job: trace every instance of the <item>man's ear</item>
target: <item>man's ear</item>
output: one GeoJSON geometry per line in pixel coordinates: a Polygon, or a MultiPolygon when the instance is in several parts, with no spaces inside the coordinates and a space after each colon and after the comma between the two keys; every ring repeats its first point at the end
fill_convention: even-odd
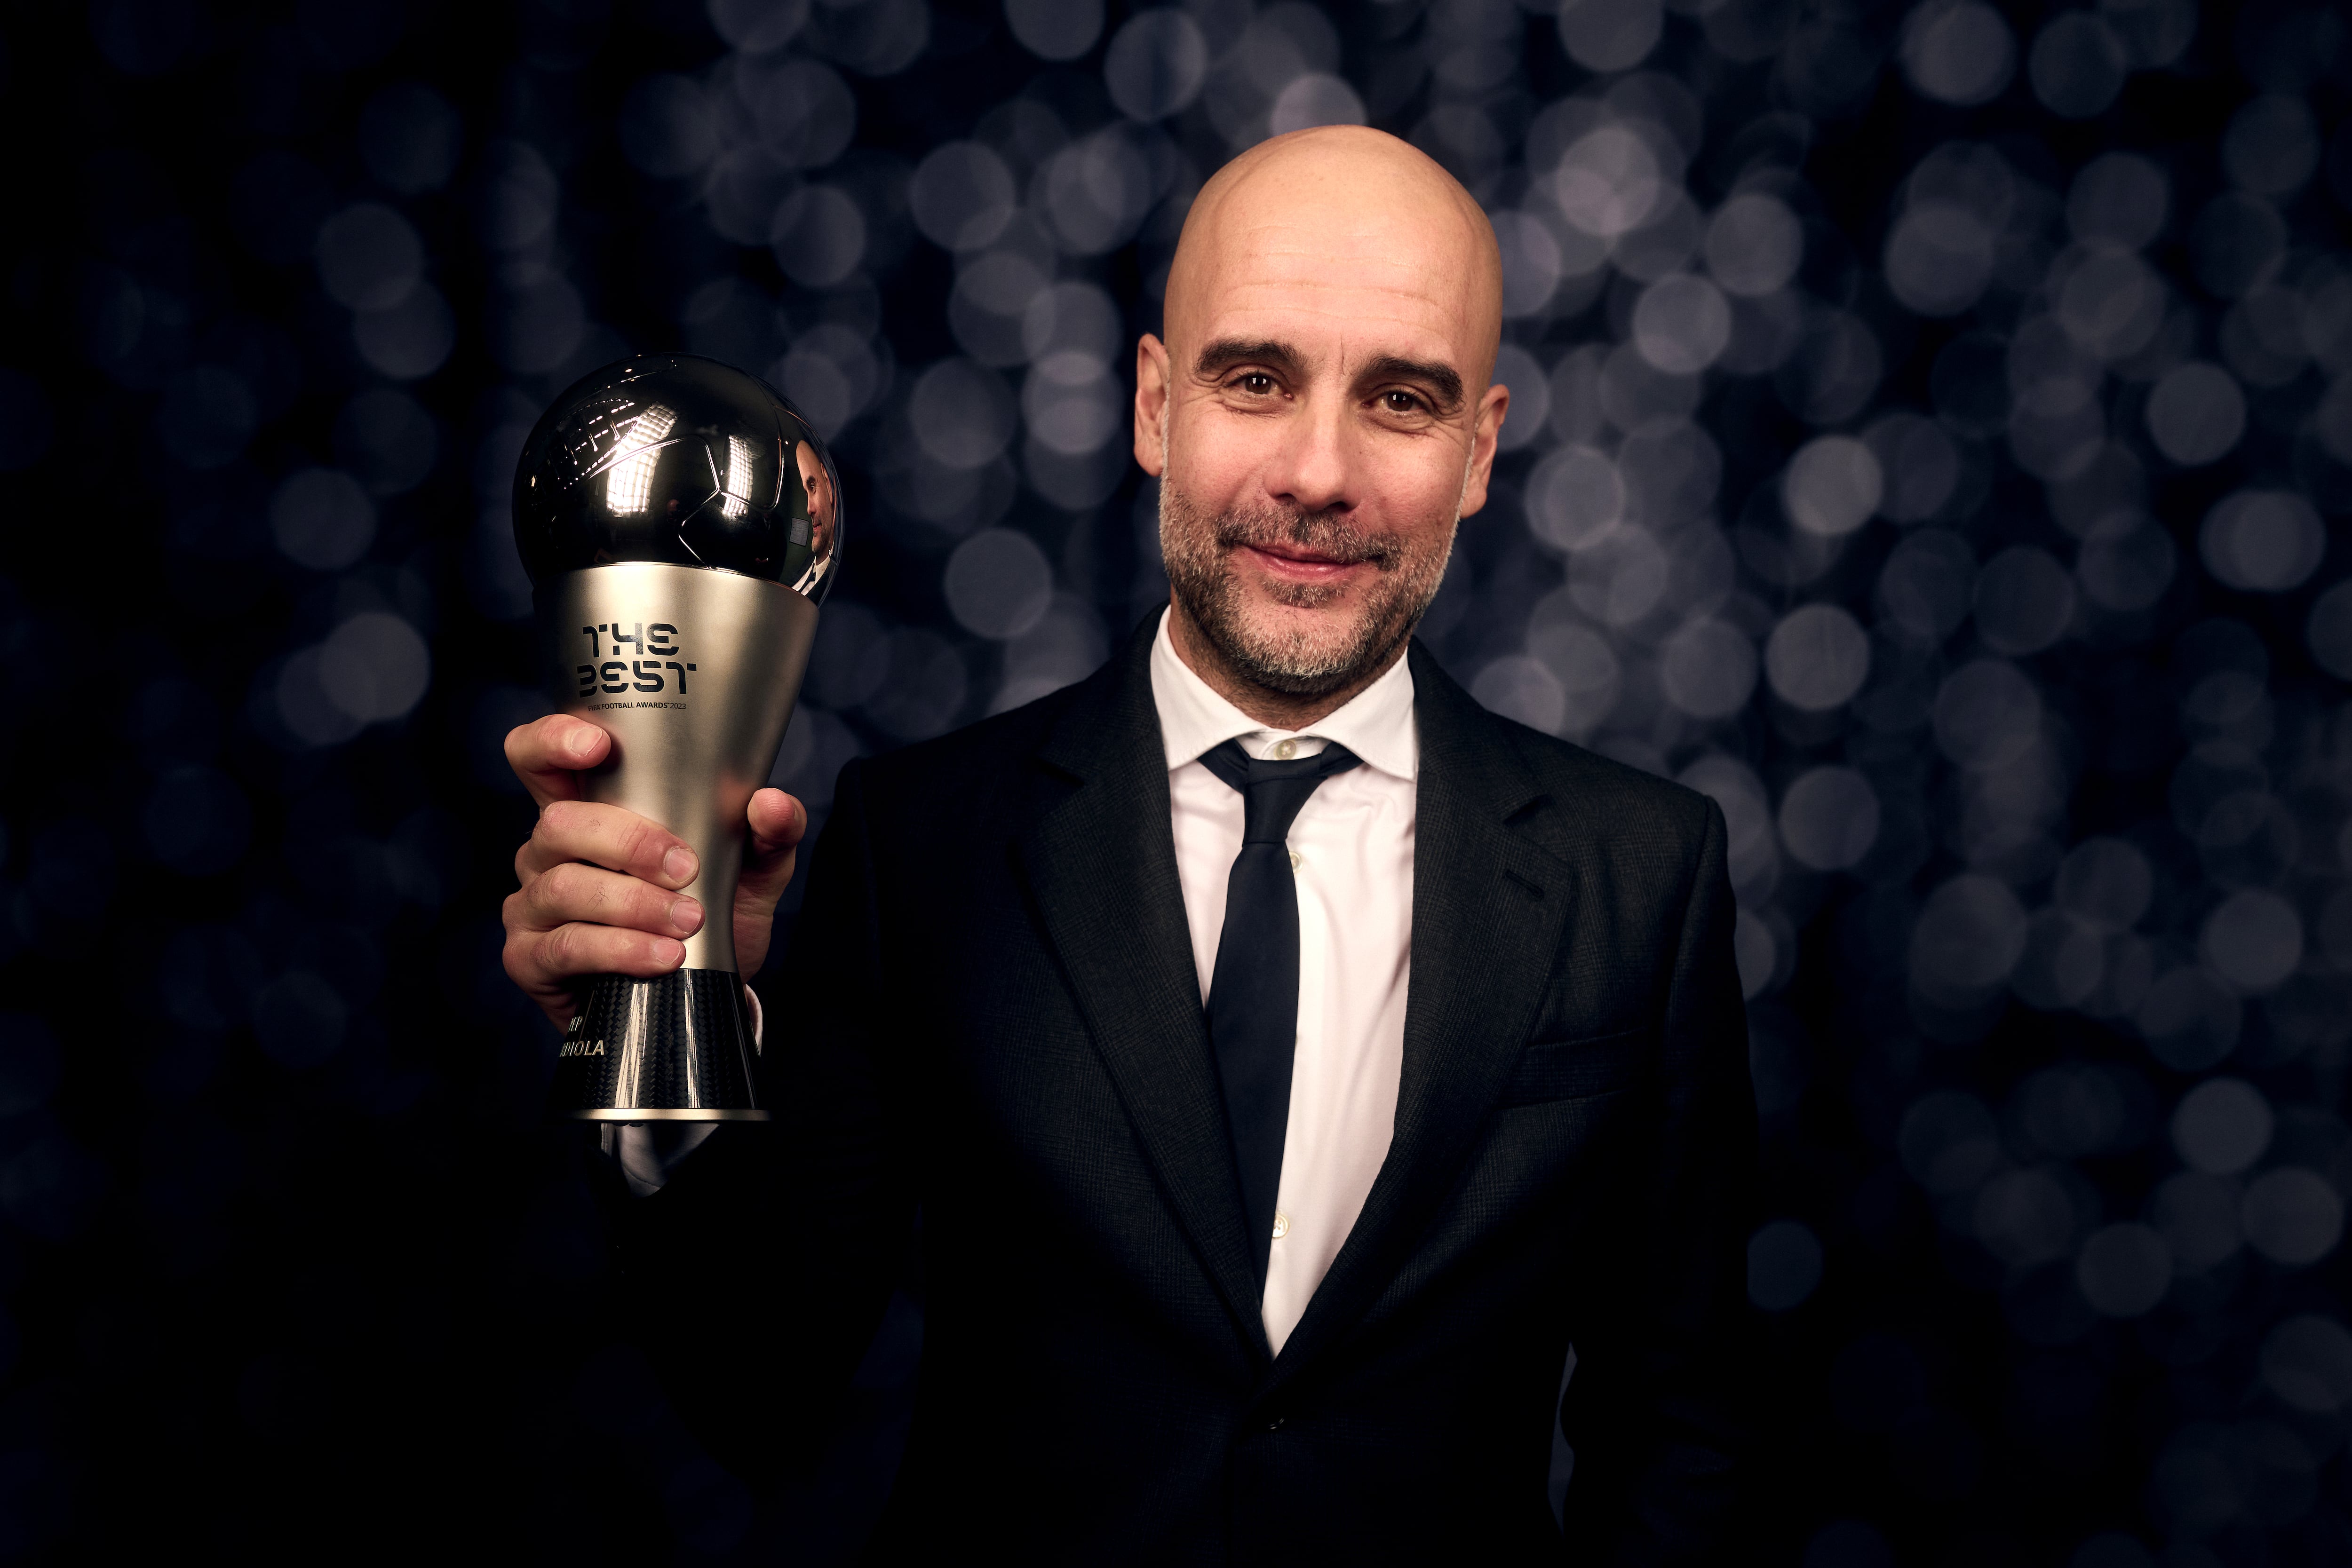
{"type": "Polygon", "coordinates": [[[1139,338],[1137,349],[1137,386],[1134,402],[1133,435],[1134,455],[1140,467],[1154,478],[1161,477],[1166,447],[1165,432],[1170,391],[1169,353],[1162,340],[1148,332],[1139,338]]]}
{"type": "Polygon", "coordinates": [[[1474,423],[1473,438],[1458,516],[1472,516],[1486,505],[1490,475],[1509,401],[1509,389],[1500,383],[1490,384],[1483,396],[1474,423]]]}

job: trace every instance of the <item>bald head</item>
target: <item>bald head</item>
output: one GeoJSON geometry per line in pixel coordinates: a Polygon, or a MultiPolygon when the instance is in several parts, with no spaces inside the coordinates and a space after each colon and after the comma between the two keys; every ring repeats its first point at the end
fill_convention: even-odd
{"type": "Polygon", "coordinates": [[[1165,338],[1180,364],[1200,353],[1223,316],[1262,304],[1277,289],[1318,292],[1332,310],[1360,311],[1365,290],[1395,296],[1381,315],[1416,336],[1444,338],[1461,398],[1473,403],[1487,383],[1499,338],[1501,280],[1499,254],[1491,225],[1475,199],[1437,162],[1397,137],[1360,126],[1313,128],[1270,139],[1233,159],[1209,180],[1190,207],[1165,294],[1165,338]]]}

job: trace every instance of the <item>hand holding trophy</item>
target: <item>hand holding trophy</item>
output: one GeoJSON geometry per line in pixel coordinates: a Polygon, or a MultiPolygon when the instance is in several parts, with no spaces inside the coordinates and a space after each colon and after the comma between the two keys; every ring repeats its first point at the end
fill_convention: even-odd
{"type": "Polygon", "coordinates": [[[613,740],[601,764],[577,774],[581,799],[623,808],[666,828],[695,852],[696,875],[676,890],[712,913],[685,941],[683,967],[647,979],[607,973],[582,980],[551,1092],[560,1114],[602,1122],[766,1120],[754,1089],[752,1035],[730,918],[744,850],[747,804],[764,782],[790,718],[840,549],[839,480],[820,439],[793,408],[759,380],[707,359],[648,354],[601,369],[568,389],[540,420],[526,444],[514,485],[517,544],[532,582],[550,695],[559,709],[602,727],[613,740]]]}

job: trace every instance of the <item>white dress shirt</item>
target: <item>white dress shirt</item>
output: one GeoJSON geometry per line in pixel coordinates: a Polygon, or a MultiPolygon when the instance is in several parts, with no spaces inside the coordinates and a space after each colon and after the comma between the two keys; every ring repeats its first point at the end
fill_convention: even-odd
{"type": "MultiPolygon", "coordinates": [[[[1278,1354],[1354,1225],[1390,1146],[1401,1078],[1409,967],[1418,754],[1412,677],[1402,657],[1367,690],[1304,732],[1265,727],[1220,696],[1175,653],[1163,613],[1149,662],[1168,767],[1175,857],[1203,1003],[1213,977],[1231,868],[1241,849],[1245,813],[1242,796],[1197,759],[1229,738],[1260,759],[1313,756],[1331,742],[1345,746],[1363,765],[1325,779],[1301,810],[1289,831],[1300,922],[1297,1030],[1277,1206],[1262,1316],[1271,1347],[1278,1354]]],[[[605,1140],[636,1194],[648,1195],[711,1131],[710,1123],[608,1126],[605,1140]]]]}
{"type": "Polygon", "coordinates": [[[1252,758],[1283,759],[1314,755],[1332,742],[1344,746],[1364,764],[1327,779],[1303,806],[1288,834],[1298,899],[1300,965],[1297,1040],[1276,1221],[1262,1314],[1270,1346],[1278,1354],[1355,1223],[1390,1146],[1400,1083],[1409,967],[1418,751],[1411,674],[1402,658],[1361,694],[1304,732],[1266,728],[1220,696],[1177,656],[1163,615],[1149,664],[1168,765],[1176,860],[1203,1002],[1213,976],[1231,870],[1245,827],[1243,797],[1197,759],[1220,743],[1237,738],[1252,758]]]}

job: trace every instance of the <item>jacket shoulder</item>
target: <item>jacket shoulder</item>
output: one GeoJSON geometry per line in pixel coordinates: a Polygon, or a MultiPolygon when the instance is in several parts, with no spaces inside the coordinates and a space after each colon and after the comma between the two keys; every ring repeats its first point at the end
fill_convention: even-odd
{"type": "Polygon", "coordinates": [[[1426,703],[1423,731],[1424,755],[1433,734],[1442,748],[1464,753],[1475,768],[1518,775],[1507,788],[1513,800],[1496,801],[1512,811],[1514,824],[1557,852],[1584,852],[1611,845],[1676,857],[1698,852],[1719,810],[1705,794],[1503,716],[1481,705],[1427,647],[1416,641],[1412,652],[1417,706],[1426,703]]]}
{"type": "Polygon", "coordinates": [[[1488,715],[1553,806],[1583,819],[1609,823],[1614,832],[1646,838],[1664,837],[1694,849],[1705,836],[1709,817],[1718,810],[1713,800],[1697,790],[1503,716],[1488,715]]]}

